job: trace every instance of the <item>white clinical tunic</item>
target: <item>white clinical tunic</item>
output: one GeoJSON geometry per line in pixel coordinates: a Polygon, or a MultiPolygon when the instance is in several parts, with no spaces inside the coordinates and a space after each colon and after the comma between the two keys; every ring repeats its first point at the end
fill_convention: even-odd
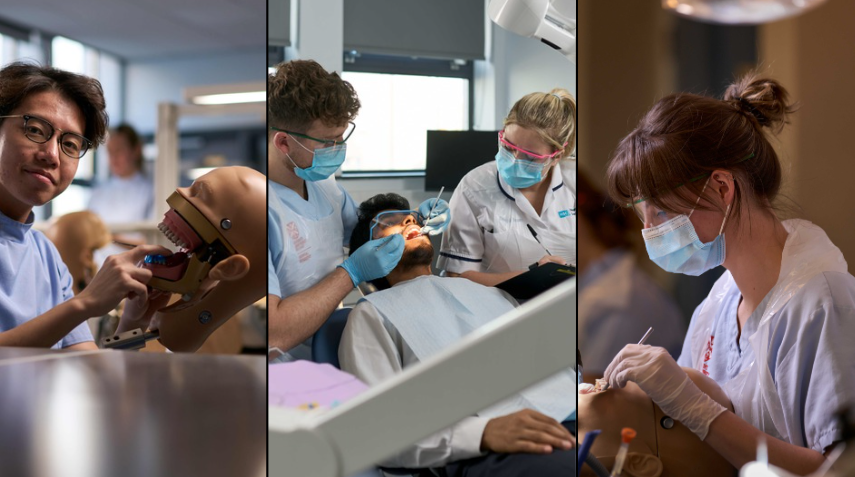
{"type": "MultiPolygon", "coordinates": [[[[369,385],[377,384],[450,346],[472,331],[513,309],[516,302],[502,291],[461,278],[421,276],[398,284],[389,289],[370,294],[356,305],[349,315],[339,348],[339,357],[342,370],[351,373],[369,385]]],[[[485,427],[490,418],[510,414],[528,407],[562,422],[575,411],[576,373],[571,370],[567,370],[521,392],[411,446],[382,464],[391,467],[420,468],[437,467],[453,462],[482,455],[480,445],[485,427]]]]}
{"type": "Polygon", "coordinates": [[[457,274],[469,271],[496,273],[524,270],[547,254],[546,250],[572,264],[576,265],[576,178],[575,163],[560,162],[553,168],[548,189],[540,215],[536,212],[528,200],[520,191],[509,186],[498,174],[496,163],[492,161],[478,167],[467,173],[456,188],[450,202],[452,221],[443,236],[437,267],[457,274]],[[539,244],[534,238],[528,226],[535,230],[539,244]]]}
{"type": "MultiPolygon", "coordinates": [[[[333,271],[345,258],[344,248],[349,242],[350,235],[357,221],[357,207],[350,195],[331,177],[321,181],[306,181],[308,200],[304,199],[291,189],[272,181],[268,181],[268,293],[283,299],[312,287],[333,271]]],[[[294,359],[311,359],[311,338],[292,350],[284,350],[294,359]]]]}
{"type": "MultiPolygon", "coordinates": [[[[32,230],[33,218],[32,212],[26,223],[20,223],[0,213],[0,332],[17,327],[48,311],[73,297],[72,278],[54,245],[40,231],[32,230]]],[[[94,340],[85,320],[53,346],[53,350],[63,348],[79,343],[94,340]]]]}
{"type": "Polygon", "coordinates": [[[579,273],[578,281],[578,344],[584,366],[583,371],[599,377],[626,344],[638,342],[651,326],[654,330],[645,344],[663,347],[674,357],[678,357],[686,334],[687,319],[682,317],[673,299],[654,283],[652,279],[637,266],[634,255],[623,249],[612,249],[579,273]]]}
{"type": "MultiPolygon", "coordinates": [[[[150,179],[138,172],[129,178],[111,177],[105,182],[94,187],[89,202],[88,209],[95,213],[108,225],[141,222],[155,219],[154,214],[154,197],[153,184],[150,179]]],[[[100,267],[109,256],[125,252],[126,249],[116,244],[109,244],[94,252],[94,261],[100,267]]],[[[139,233],[127,233],[122,235],[128,239],[144,241],[144,235],[139,233]]]]}
{"type": "Polygon", "coordinates": [[[108,181],[93,188],[88,208],[95,213],[107,224],[124,223],[145,221],[154,219],[154,198],[153,183],[144,175],[139,172],[128,178],[111,177],[108,181]]]}
{"type": "Polygon", "coordinates": [[[737,309],[742,296],[730,273],[726,272],[716,283],[706,300],[696,308],[678,364],[699,370],[719,383],[733,402],[735,413],[760,430],[796,445],[823,452],[833,443],[839,430],[834,412],[855,401],[855,277],[849,274],[843,256],[819,227],[801,219],[783,222],[788,233],[778,282],[746,321],[740,334],[737,322],[737,309]]]}

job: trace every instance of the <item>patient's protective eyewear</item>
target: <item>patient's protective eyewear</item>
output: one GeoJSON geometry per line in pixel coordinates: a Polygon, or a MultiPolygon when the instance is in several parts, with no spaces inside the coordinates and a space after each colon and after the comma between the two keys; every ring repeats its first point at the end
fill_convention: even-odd
{"type": "Polygon", "coordinates": [[[378,214],[372,221],[372,225],[370,229],[369,241],[375,239],[375,229],[378,225],[381,230],[391,227],[401,226],[410,216],[418,226],[423,226],[424,222],[424,218],[417,210],[395,210],[393,211],[385,211],[378,214]]]}

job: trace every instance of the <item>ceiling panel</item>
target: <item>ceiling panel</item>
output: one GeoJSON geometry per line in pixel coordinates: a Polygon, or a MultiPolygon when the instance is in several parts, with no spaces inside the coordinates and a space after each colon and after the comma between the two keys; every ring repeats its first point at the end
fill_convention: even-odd
{"type": "Polygon", "coordinates": [[[266,0],[150,0],[143,2],[127,0],[74,0],[41,0],[37,2],[4,2],[0,18],[19,25],[38,29],[46,33],[62,35],[113,54],[130,61],[230,51],[255,47],[266,48],[266,0]]]}

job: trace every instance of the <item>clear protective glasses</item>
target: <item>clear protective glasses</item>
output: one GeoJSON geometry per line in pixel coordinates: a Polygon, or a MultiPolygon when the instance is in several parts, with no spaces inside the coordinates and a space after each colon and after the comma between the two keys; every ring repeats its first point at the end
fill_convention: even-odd
{"type": "Polygon", "coordinates": [[[521,148],[507,141],[504,137],[504,131],[499,131],[498,135],[499,147],[504,149],[510,153],[516,159],[521,160],[525,160],[538,163],[542,163],[552,159],[561,153],[564,149],[560,149],[548,155],[542,155],[521,148]]]}
{"type": "Polygon", "coordinates": [[[270,129],[277,131],[284,132],[292,136],[310,140],[322,145],[317,149],[322,149],[345,144],[346,142],[355,130],[355,123],[351,122],[348,122],[348,126],[342,135],[342,140],[319,139],[305,134],[287,130],[274,127],[270,125],[270,129]]]}
{"type": "Polygon", "coordinates": [[[379,230],[384,230],[391,227],[404,225],[408,225],[408,221],[413,224],[422,227],[424,223],[424,218],[417,210],[394,210],[390,211],[385,211],[378,214],[371,220],[372,224],[370,230],[369,241],[380,237],[375,236],[375,231],[379,225],[379,230]]]}
{"type": "MultiPolygon", "coordinates": [[[[687,214],[666,211],[661,209],[650,203],[645,199],[640,199],[632,203],[632,207],[636,214],[645,226],[655,227],[660,225],[681,215],[691,216],[698,204],[709,183],[710,177],[708,177],[706,182],[699,195],[692,210],[687,214]]],[[[708,176],[706,173],[704,176],[700,176],[691,180],[690,183],[708,176]]]]}
{"type": "Polygon", "coordinates": [[[6,116],[0,116],[0,119],[7,118],[23,118],[23,123],[24,135],[31,141],[39,144],[43,144],[50,140],[56,131],[60,132],[59,139],[59,144],[60,148],[65,155],[76,160],[84,156],[90,148],[92,144],[90,140],[78,134],[64,131],[55,127],[46,120],[32,115],[8,115],[6,116]]]}
{"type": "MultiPolygon", "coordinates": [[[[623,206],[626,208],[632,208],[639,219],[645,224],[652,224],[653,228],[681,214],[665,211],[651,204],[647,203],[648,197],[643,197],[623,206]]],[[[708,179],[698,198],[692,211],[696,208],[704,191],[709,183],[709,173],[704,173],[674,187],[668,190],[674,190],[685,185],[706,178],[708,179]]],[[[754,157],[753,151],[733,164],[738,164],[754,157]]],[[[691,212],[687,215],[691,216],[691,212]]]]}

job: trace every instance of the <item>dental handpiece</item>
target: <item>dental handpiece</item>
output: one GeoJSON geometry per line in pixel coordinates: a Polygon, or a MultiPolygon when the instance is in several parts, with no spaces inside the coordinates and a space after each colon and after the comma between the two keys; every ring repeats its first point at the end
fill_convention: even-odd
{"type": "MultiPolygon", "coordinates": [[[[425,221],[429,220],[435,208],[438,203],[441,196],[444,190],[444,186],[442,186],[435,200],[435,201],[430,210],[427,217],[425,217],[425,221]]],[[[419,236],[427,235],[427,232],[425,230],[426,227],[422,227],[419,232],[419,236]]]]}

